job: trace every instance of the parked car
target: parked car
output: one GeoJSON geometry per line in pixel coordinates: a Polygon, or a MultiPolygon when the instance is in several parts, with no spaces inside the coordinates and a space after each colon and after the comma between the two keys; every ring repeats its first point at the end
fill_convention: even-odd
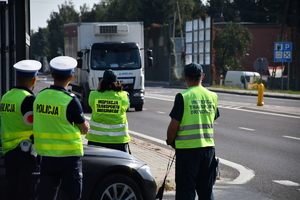
{"type": "MultiPolygon", "coordinates": [[[[83,185],[82,200],[115,200],[119,199],[138,200],[152,200],[155,198],[156,190],[156,184],[154,178],[152,177],[150,169],[148,165],[142,161],[127,153],[121,151],[100,147],[84,145],[83,168],[83,185]]],[[[0,195],[1,199],[5,200],[5,176],[4,161],[1,146],[0,149],[0,195]]]]}

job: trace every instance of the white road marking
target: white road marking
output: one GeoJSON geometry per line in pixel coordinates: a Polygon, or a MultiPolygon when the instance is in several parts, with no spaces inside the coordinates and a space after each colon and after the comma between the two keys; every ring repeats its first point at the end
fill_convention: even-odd
{"type": "Polygon", "coordinates": [[[162,114],[166,114],[166,112],[158,111],[157,112],[157,113],[162,114]]]}
{"type": "Polygon", "coordinates": [[[291,139],[300,140],[300,138],[289,136],[283,135],[282,137],[290,138],[291,139]]]}
{"type": "Polygon", "coordinates": [[[238,127],[239,129],[251,131],[255,131],[255,129],[253,129],[242,127],[238,127]]]}
{"type": "Polygon", "coordinates": [[[284,185],[289,186],[300,186],[300,184],[298,183],[293,182],[288,180],[273,180],[273,182],[284,185]]]}
{"type": "Polygon", "coordinates": [[[252,170],[236,163],[234,163],[230,161],[223,159],[220,158],[220,162],[224,164],[233,168],[234,168],[239,171],[239,176],[237,178],[230,182],[230,184],[244,184],[249,181],[255,176],[255,172],[252,170]]]}
{"type": "MultiPolygon", "coordinates": [[[[229,166],[236,169],[238,172],[239,170],[239,175],[237,178],[230,182],[230,184],[244,184],[252,179],[255,175],[254,171],[241,165],[237,164],[227,160],[220,158],[219,158],[221,163],[225,165],[229,166]]],[[[149,136],[145,135],[144,134],[129,130],[129,133],[136,136],[149,140],[162,144],[167,146],[165,141],[149,136]]],[[[90,120],[90,117],[86,116],[84,117],[88,120],[90,120]]]]}
{"type": "MultiPolygon", "coordinates": [[[[223,164],[231,167],[234,168],[239,171],[239,175],[237,178],[230,182],[230,184],[244,184],[252,179],[255,175],[254,171],[241,165],[237,164],[227,160],[220,158],[219,158],[221,163],[223,163],[223,164]]],[[[150,140],[154,141],[158,143],[166,145],[166,142],[162,140],[149,136],[133,131],[129,131],[130,134],[134,135],[150,140]]]]}
{"type": "MultiPolygon", "coordinates": [[[[232,184],[243,184],[249,181],[255,176],[254,171],[243,166],[232,162],[230,161],[225,160],[221,158],[219,158],[220,160],[223,164],[231,167],[234,168],[239,171],[239,176],[231,182],[229,183],[232,184]]],[[[144,135],[144,134],[129,130],[129,133],[133,135],[156,142],[160,144],[166,145],[166,142],[162,140],[150,136],[144,135]]],[[[90,120],[90,117],[86,116],[86,119],[90,120]]]]}

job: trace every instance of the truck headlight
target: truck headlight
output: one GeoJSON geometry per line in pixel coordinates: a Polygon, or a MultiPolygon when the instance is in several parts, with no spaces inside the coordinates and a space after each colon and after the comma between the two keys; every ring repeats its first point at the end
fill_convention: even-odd
{"type": "Polygon", "coordinates": [[[132,96],[137,97],[143,97],[145,95],[141,92],[137,92],[132,94],[134,95],[132,96]]]}

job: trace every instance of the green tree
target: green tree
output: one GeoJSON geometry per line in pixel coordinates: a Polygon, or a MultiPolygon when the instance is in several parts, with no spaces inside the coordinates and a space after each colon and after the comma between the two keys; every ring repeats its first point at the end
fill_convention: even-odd
{"type": "Polygon", "coordinates": [[[34,33],[33,31],[31,34],[30,40],[31,42],[31,57],[43,56],[47,56],[49,55],[48,40],[49,33],[47,28],[39,28],[37,32],[34,33]]]}
{"type": "MultiPolygon", "coordinates": [[[[286,4],[288,0],[283,1],[284,0],[208,0],[209,5],[208,10],[208,14],[212,16],[212,17],[217,16],[223,15],[225,21],[233,21],[235,16],[241,16],[241,21],[246,22],[269,23],[282,23],[284,11],[286,4]]],[[[290,2],[289,11],[291,11],[292,6],[290,2]]],[[[289,0],[291,3],[294,0],[289,0]]]]}
{"type": "Polygon", "coordinates": [[[107,4],[107,3],[103,1],[96,4],[95,3],[91,9],[85,4],[82,6],[80,6],[80,14],[81,22],[102,22],[106,20],[107,4]]]}
{"type": "Polygon", "coordinates": [[[67,2],[66,0],[65,3],[58,6],[59,11],[57,12],[53,12],[50,14],[50,18],[51,19],[47,20],[49,32],[48,42],[49,46],[50,54],[50,59],[57,56],[59,54],[57,53],[58,49],[59,48],[64,49],[63,30],[63,25],[69,23],[79,22],[79,14],[80,13],[76,12],[75,7],[72,1],[67,2]]]}
{"type": "Polygon", "coordinates": [[[229,22],[226,27],[222,29],[218,28],[216,29],[214,45],[215,55],[215,65],[217,70],[219,74],[225,75],[228,70],[243,70],[243,66],[241,66],[241,61],[245,56],[247,51],[251,45],[253,40],[253,36],[247,28],[239,24],[229,22]]]}

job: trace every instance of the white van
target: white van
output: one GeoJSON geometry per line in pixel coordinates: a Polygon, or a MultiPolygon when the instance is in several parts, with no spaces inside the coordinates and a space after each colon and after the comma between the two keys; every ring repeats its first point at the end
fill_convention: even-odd
{"type": "Polygon", "coordinates": [[[224,85],[228,87],[234,87],[248,89],[252,88],[254,78],[260,78],[260,74],[258,72],[242,71],[227,71],[227,73],[225,79],[224,85]]]}

